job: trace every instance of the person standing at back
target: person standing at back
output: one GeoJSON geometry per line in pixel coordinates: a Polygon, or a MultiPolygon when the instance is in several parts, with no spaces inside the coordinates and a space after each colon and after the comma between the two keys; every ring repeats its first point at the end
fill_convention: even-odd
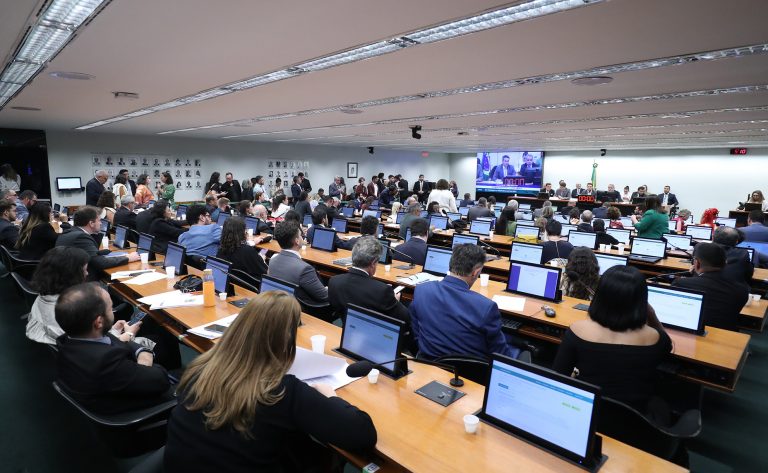
{"type": "Polygon", "coordinates": [[[303,172],[299,172],[297,175],[300,179],[300,183],[301,187],[304,192],[307,192],[308,196],[311,193],[312,189],[311,183],[309,179],[307,178],[303,172]]]}
{"type": "Polygon", "coordinates": [[[104,186],[108,179],[108,173],[104,170],[97,170],[93,178],[86,183],[86,205],[96,206],[102,193],[106,190],[104,186]]]}
{"type": "Polygon", "coordinates": [[[638,237],[656,239],[660,239],[664,233],[668,233],[668,218],[666,214],[662,213],[659,209],[658,199],[655,197],[646,197],[645,202],[646,210],[643,215],[641,220],[638,220],[636,216],[632,214],[631,218],[638,237]]]}
{"type": "Polygon", "coordinates": [[[449,182],[445,179],[439,179],[435,189],[431,191],[427,199],[428,203],[435,201],[439,203],[441,210],[448,212],[458,212],[455,198],[450,189],[449,182]]]}
{"type": "Polygon", "coordinates": [[[242,190],[238,181],[234,180],[232,172],[227,172],[225,176],[225,182],[221,186],[221,192],[225,193],[227,198],[232,202],[239,202],[242,198],[242,190]]]}

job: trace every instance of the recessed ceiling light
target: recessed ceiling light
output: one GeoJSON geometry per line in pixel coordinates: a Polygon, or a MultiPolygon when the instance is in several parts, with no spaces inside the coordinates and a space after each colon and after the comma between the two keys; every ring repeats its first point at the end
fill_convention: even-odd
{"type": "Polygon", "coordinates": [[[74,72],[55,71],[49,73],[49,76],[60,79],[77,80],[89,80],[95,78],[95,76],[88,74],[84,73],[74,72]]]}
{"type": "Polygon", "coordinates": [[[571,80],[571,84],[582,86],[593,86],[607,84],[613,81],[613,78],[608,76],[591,76],[589,77],[584,77],[578,78],[571,80]]]}
{"type": "Polygon", "coordinates": [[[339,110],[341,113],[350,114],[359,114],[363,113],[363,111],[359,109],[355,108],[345,107],[346,108],[342,108],[339,110]]]}
{"type": "Polygon", "coordinates": [[[41,109],[36,107],[17,106],[13,106],[12,109],[22,111],[41,111],[41,109]]]}

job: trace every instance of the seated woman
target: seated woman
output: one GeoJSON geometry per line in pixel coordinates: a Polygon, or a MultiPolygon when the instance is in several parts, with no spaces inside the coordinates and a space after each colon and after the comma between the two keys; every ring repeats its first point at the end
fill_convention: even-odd
{"type": "Polygon", "coordinates": [[[675,230],[677,233],[684,234],[686,230],[687,223],[691,216],[691,211],[687,209],[682,209],[677,212],[676,218],[672,219],[675,223],[675,230]]]}
{"type": "Polygon", "coordinates": [[[545,228],[547,236],[547,241],[543,244],[542,261],[544,264],[554,259],[557,266],[564,266],[565,263],[574,247],[571,243],[562,239],[561,235],[562,227],[561,223],[554,219],[546,224],[545,228]]]}
{"type": "Polygon", "coordinates": [[[50,222],[51,208],[49,204],[45,202],[36,202],[29,211],[29,215],[22,225],[16,245],[16,247],[19,251],[19,258],[27,260],[40,260],[47,251],[54,247],[58,236],[50,222]]]}
{"type": "Polygon", "coordinates": [[[607,216],[609,220],[609,228],[614,229],[624,229],[623,223],[621,221],[621,214],[619,209],[615,206],[611,206],[611,207],[607,209],[607,216]]]}
{"type": "Polygon", "coordinates": [[[300,306],[293,296],[277,291],[268,291],[253,298],[241,312],[216,345],[190,363],[178,385],[179,405],[171,412],[164,461],[164,471],[306,471],[326,460],[331,452],[320,444],[331,444],[341,449],[359,451],[373,448],[377,440],[376,430],[369,415],[336,396],[332,388],[324,384],[309,385],[287,373],[296,355],[296,340],[300,317],[300,306]]]}
{"type": "Polygon", "coordinates": [[[554,362],[553,369],[566,375],[570,375],[601,387],[603,395],[628,404],[642,411],[653,393],[654,380],[657,375],[657,367],[672,351],[672,343],[647,301],[648,292],[644,276],[634,266],[614,266],[606,271],[601,278],[588,312],[589,319],[574,322],[565,334],[554,362]]]}
{"type": "Polygon", "coordinates": [[[278,219],[283,217],[285,213],[292,209],[286,204],[287,198],[284,194],[279,194],[273,198],[272,205],[271,217],[274,219],[278,219]]]}
{"type": "Polygon", "coordinates": [[[712,228],[718,227],[715,221],[719,214],[718,208],[708,208],[703,212],[700,220],[699,225],[704,226],[708,226],[712,228]]]}
{"type": "Polygon", "coordinates": [[[598,262],[591,248],[583,247],[575,247],[569,256],[561,281],[561,288],[563,295],[580,299],[591,300],[597,287],[600,278],[598,262]]]}
{"type": "MultiPolygon", "coordinates": [[[[230,269],[237,269],[245,272],[260,281],[263,274],[267,273],[268,268],[258,249],[247,242],[247,236],[245,223],[243,217],[231,217],[225,222],[222,229],[220,245],[216,256],[232,263],[230,269]]],[[[257,236],[252,240],[254,245],[261,243],[262,239],[257,236]]]]}
{"type": "Polygon", "coordinates": [[[596,235],[595,248],[593,249],[598,249],[600,244],[618,245],[619,241],[614,237],[610,235],[605,232],[605,222],[600,219],[593,219],[592,226],[593,230],[596,235]]]}
{"type": "Polygon", "coordinates": [[[762,190],[756,190],[751,193],[750,197],[746,203],[757,203],[761,204],[761,210],[764,212],[768,211],[768,200],[765,199],[762,190]]]}
{"type": "Polygon", "coordinates": [[[166,253],[169,241],[177,242],[179,236],[187,230],[183,227],[183,223],[174,220],[175,213],[167,201],[159,200],[149,211],[152,215],[152,220],[149,229],[149,234],[154,236],[151,251],[164,254],[166,253]]]}
{"type": "Polygon", "coordinates": [[[113,226],[113,221],[116,210],[113,206],[115,205],[115,196],[113,192],[109,191],[104,191],[99,198],[97,203],[97,207],[101,210],[100,219],[106,219],[113,226]]]}
{"type": "Polygon", "coordinates": [[[514,235],[517,224],[515,217],[516,211],[514,207],[507,205],[502,211],[500,217],[496,220],[495,235],[507,235],[511,236],[514,235]]]}

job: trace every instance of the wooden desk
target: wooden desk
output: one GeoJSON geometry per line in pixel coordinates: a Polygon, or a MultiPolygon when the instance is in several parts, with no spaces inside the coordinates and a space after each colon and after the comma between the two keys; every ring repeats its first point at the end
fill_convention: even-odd
{"type": "Polygon", "coordinates": [[[745,306],[742,310],[739,317],[739,326],[744,329],[762,332],[764,328],[766,319],[766,314],[768,311],[768,300],[764,299],[760,299],[760,300],[745,306]]]}
{"type": "MultiPolygon", "coordinates": [[[[377,385],[371,385],[363,378],[337,390],[338,395],[368,413],[376,426],[378,434],[375,458],[344,453],[359,467],[373,461],[383,467],[381,471],[444,472],[462,472],[473,471],[506,472],[510,470],[560,472],[579,472],[583,470],[525,442],[482,423],[476,435],[467,435],[463,429],[463,416],[478,410],[482,404],[484,387],[467,380],[461,389],[467,395],[449,407],[445,408],[415,393],[416,389],[434,380],[445,381],[450,377],[450,373],[435,367],[410,363],[411,374],[396,381],[381,375],[377,385]]],[[[645,470],[657,472],[681,472],[682,468],[610,438],[603,436],[603,452],[609,458],[600,471],[613,472],[627,472],[645,470]]],[[[211,308],[193,307],[157,311],[152,317],[171,319],[167,325],[183,329],[211,322],[236,312],[237,308],[225,302],[217,300],[216,306],[211,308]]],[[[302,313],[302,325],[298,330],[297,345],[307,348],[311,347],[310,336],[321,333],[327,337],[326,354],[339,356],[330,350],[339,345],[340,328],[302,313]]],[[[173,282],[164,280],[141,286],[127,286],[121,283],[114,284],[119,291],[134,294],[131,300],[169,290],[173,282]]],[[[204,351],[212,346],[214,342],[189,335],[183,339],[204,351]]],[[[109,271],[138,269],[137,262],[109,271]]]]}

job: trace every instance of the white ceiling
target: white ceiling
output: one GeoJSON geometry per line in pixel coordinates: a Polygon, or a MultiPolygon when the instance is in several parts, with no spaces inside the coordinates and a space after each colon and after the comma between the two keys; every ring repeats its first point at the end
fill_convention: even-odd
{"type": "MultiPolygon", "coordinates": [[[[348,0],[259,2],[248,0],[207,1],[203,0],[113,0],[49,65],[0,112],[0,127],[67,130],[347,49],[482,12],[509,3],[491,0],[353,1],[348,0]],[[51,71],[82,72],[96,77],[88,82],[50,78],[51,71]],[[139,100],[113,99],[112,91],[136,92],[139,100]],[[40,112],[13,110],[15,106],[42,108],[40,112]]],[[[764,54],[612,74],[613,83],[588,88],[561,81],[362,108],[363,114],[350,115],[335,111],[168,135],[211,138],[246,141],[273,141],[428,150],[449,152],[503,149],[591,149],[768,146],[768,90],[618,103],[490,113],[495,110],[748,86],[768,86],[768,48],[764,54]],[[409,125],[422,124],[422,141],[411,139],[409,125]],[[676,113],[707,110],[684,119],[676,113]],[[756,110],[722,110],[752,107],[756,110]]],[[[90,131],[142,135],[448,89],[708,51],[768,43],[768,0],[614,0],[430,44],[415,46],[375,58],[307,74],[209,100],[98,127],[90,131]]],[[[0,58],[8,59],[43,0],[3,0],[0,22],[0,58]]]]}

